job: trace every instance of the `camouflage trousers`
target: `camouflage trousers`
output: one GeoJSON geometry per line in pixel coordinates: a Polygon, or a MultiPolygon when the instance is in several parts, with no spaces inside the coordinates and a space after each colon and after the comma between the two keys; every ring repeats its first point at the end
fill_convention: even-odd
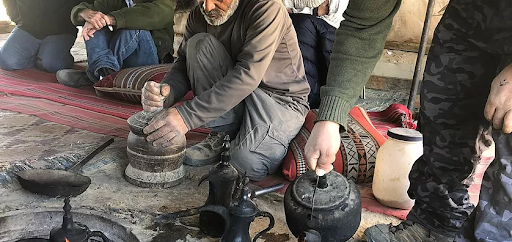
{"type": "Polygon", "coordinates": [[[421,90],[421,104],[419,128],[424,137],[424,155],[416,161],[409,175],[411,184],[408,192],[410,197],[415,199],[415,204],[408,216],[408,220],[420,223],[430,229],[448,236],[455,237],[463,226],[462,235],[458,239],[474,241],[512,241],[512,196],[512,137],[497,130],[491,132],[496,145],[496,157],[485,173],[478,205],[475,210],[469,199],[468,188],[472,181],[472,171],[479,161],[481,153],[490,145],[490,125],[483,115],[492,80],[503,68],[511,63],[512,45],[512,1],[502,0],[451,0],[436,29],[428,57],[421,90]]]}

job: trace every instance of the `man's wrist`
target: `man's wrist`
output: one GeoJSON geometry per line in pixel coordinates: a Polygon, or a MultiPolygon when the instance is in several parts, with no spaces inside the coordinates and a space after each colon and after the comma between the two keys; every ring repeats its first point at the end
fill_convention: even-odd
{"type": "Polygon", "coordinates": [[[339,132],[344,132],[346,131],[344,127],[338,123],[333,121],[327,120],[316,121],[315,125],[318,125],[320,123],[321,126],[328,128],[331,130],[339,130],[339,132]]]}
{"type": "Polygon", "coordinates": [[[109,14],[106,16],[108,17],[110,21],[110,25],[114,26],[117,25],[116,18],[113,16],[109,14]]]}

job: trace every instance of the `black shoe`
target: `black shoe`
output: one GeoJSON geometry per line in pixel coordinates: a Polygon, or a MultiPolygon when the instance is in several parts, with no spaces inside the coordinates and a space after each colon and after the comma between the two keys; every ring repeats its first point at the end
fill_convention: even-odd
{"type": "Polygon", "coordinates": [[[56,77],[58,81],[58,82],[66,86],[77,88],[85,86],[90,86],[94,84],[94,82],[90,80],[85,71],[82,71],[74,69],[62,69],[64,70],[60,70],[56,73],[56,77]]]}
{"type": "Polygon", "coordinates": [[[184,164],[191,166],[203,166],[215,163],[220,161],[220,156],[223,150],[223,146],[224,138],[226,134],[225,132],[216,132],[212,131],[204,140],[197,144],[186,149],[186,154],[184,158],[184,164]]]}
{"type": "Polygon", "coordinates": [[[367,229],[364,233],[368,242],[450,242],[454,241],[454,237],[449,237],[430,230],[419,224],[408,220],[406,220],[395,226],[383,224],[379,224],[371,227],[367,229]]]}
{"type": "Polygon", "coordinates": [[[102,67],[98,69],[99,80],[101,80],[105,77],[115,72],[111,69],[107,67],[102,67]]]}

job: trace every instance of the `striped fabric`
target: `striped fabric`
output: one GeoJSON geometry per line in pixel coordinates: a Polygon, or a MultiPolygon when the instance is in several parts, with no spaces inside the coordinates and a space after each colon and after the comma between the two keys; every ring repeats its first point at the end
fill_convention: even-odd
{"type": "MultiPolygon", "coordinates": [[[[384,143],[386,139],[372,124],[370,119],[363,108],[355,107],[349,113],[347,132],[340,133],[341,142],[339,151],[336,155],[336,159],[333,165],[335,170],[357,183],[367,182],[372,181],[377,151],[380,146],[384,143]]],[[[306,121],[299,133],[290,144],[288,152],[283,162],[283,173],[287,179],[292,180],[305,173],[308,169],[305,160],[304,153],[304,149],[306,142],[310,135],[317,115],[317,110],[311,110],[306,117],[306,121]]]]}
{"type": "Polygon", "coordinates": [[[160,65],[143,66],[124,69],[105,78],[95,83],[94,87],[98,95],[104,95],[113,97],[119,99],[137,103],[141,103],[141,91],[146,81],[151,81],[160,82],[169,70],[172,64],[158,64],[160,65]]]}

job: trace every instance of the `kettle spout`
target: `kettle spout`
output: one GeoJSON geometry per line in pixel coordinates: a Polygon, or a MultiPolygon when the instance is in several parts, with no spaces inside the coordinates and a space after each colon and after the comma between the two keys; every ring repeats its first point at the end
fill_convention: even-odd
{"type": "Polygon", "coordinates": [[[311,229],[308,230],[303,232],[304,240],[306,242],[321,242],[321,237],[320,233],[315,230],[311,229]]]}
{"type": "Polygon", "coordinates": [[[224,206],[218,205],[206,205],[200,208],[199,207],[199,212],[210,211],[218,214],[221,215],[224,220],[225,224],[225,229],[224,233],[226,232],[229,227],[230,219],[230,215],[228,209],[227,210],[224,206]]]}

